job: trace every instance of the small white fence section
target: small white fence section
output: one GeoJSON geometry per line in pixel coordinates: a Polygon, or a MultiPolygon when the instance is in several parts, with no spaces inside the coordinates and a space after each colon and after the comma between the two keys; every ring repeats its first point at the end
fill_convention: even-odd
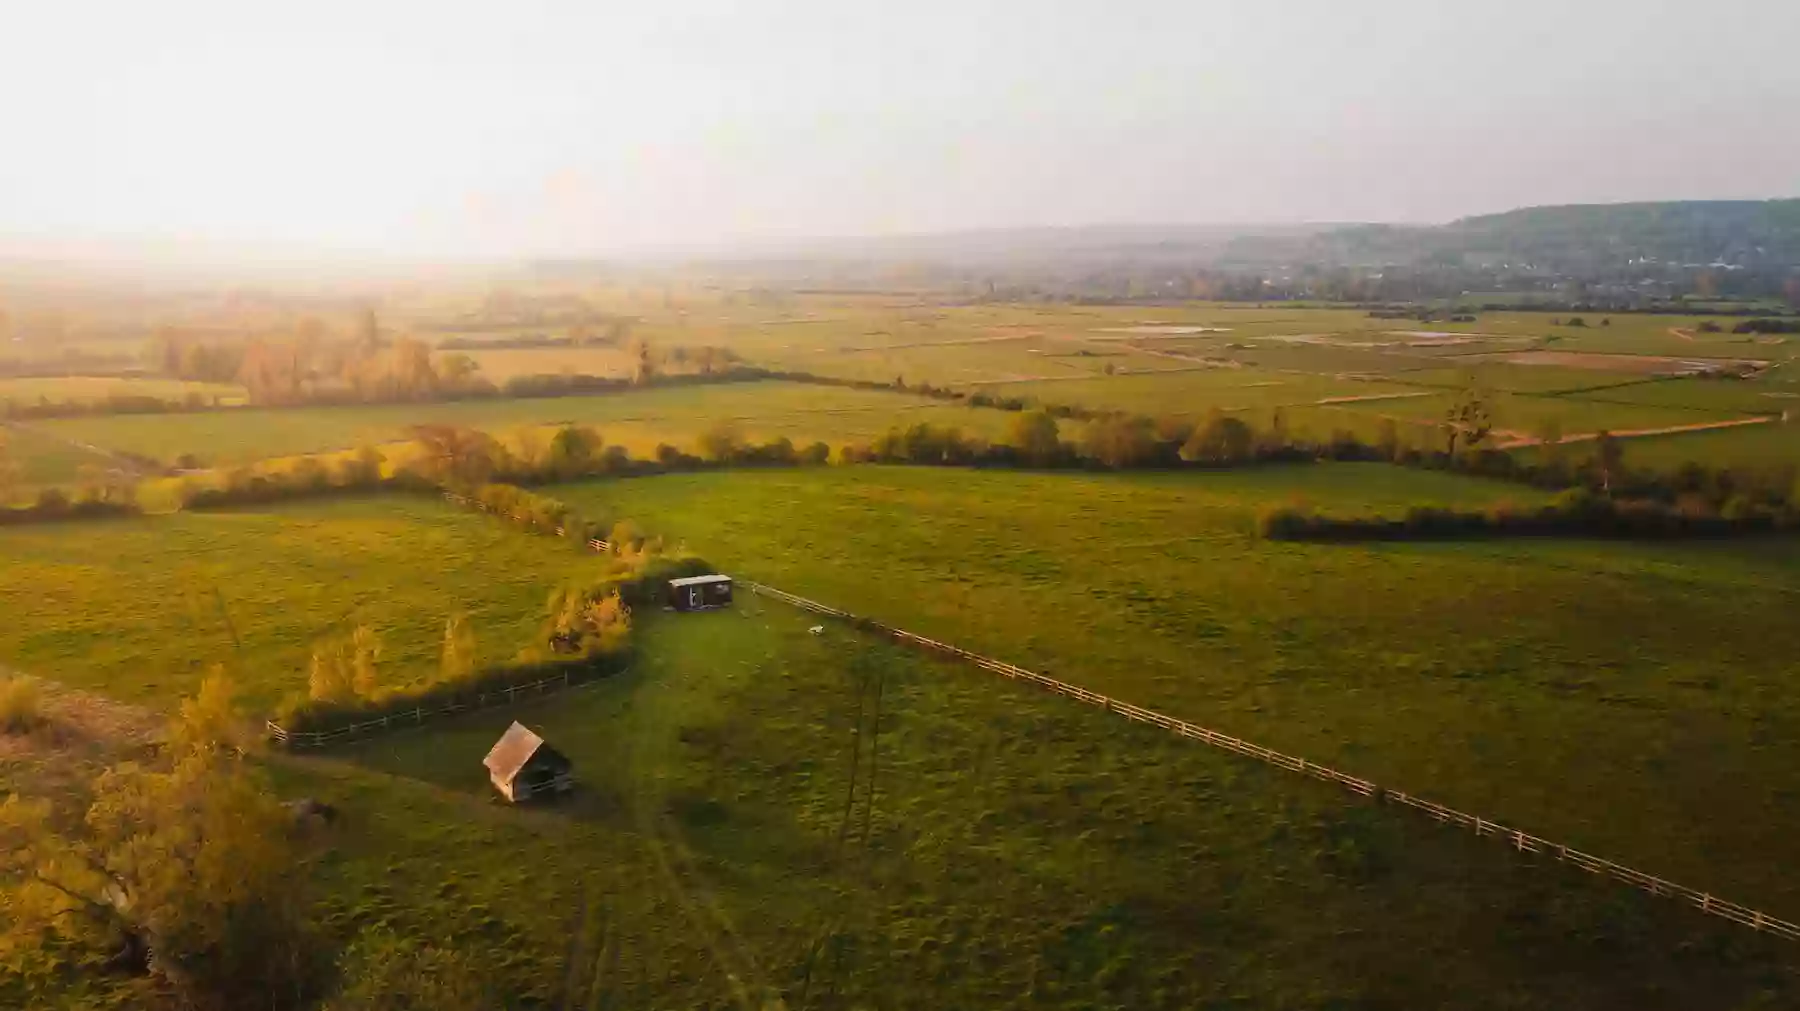
{"type": "Polygon", "coordinates": [[[1624,866],[1536,836],[1399,791],[1386,790],[1371,781],[1084,689],[1022,668],[868,619],[759,583],[742,581],[751,591],[811,612],[833,617],[883,633],[899,641],[962,659],[980,668],[1016,680],[1022,680],[1121,715],[1265,763],[1341,785],[1359,795],[1402,804],[1427,813],[1440,822],[1472,830],[1476,835],[1498,838],[1522,852],[1547,854],[1588,872],[1621,881],[1654,895],[1677,899],[1702,911],[1783,938],[1800,941],[1800,925],[1624,866]]]}

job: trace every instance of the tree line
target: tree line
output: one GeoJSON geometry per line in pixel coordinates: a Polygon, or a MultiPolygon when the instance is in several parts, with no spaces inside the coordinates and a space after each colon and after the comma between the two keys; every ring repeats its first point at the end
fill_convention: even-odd
{"type": "Polygon", "coordinates": [[[1258,518],[1258,532],[1267,539],[1332,542],[1449,539],[1494,536],[1566,536],[1645,539],[1703,538],[1800,530],[1800,508],[1789,502],[1774,507],[1758,504],[1735,504],[1723,510],[1670,504],[1651,499],[1616,499],[1582,487],[1561,494],[1550,504],[1530,509],[1506,502],[1479,511],[1427,505],[1412,506],[1399,518],[1323,515],[1303,505],[1280,506],[1264,511],[1258,518]]]}

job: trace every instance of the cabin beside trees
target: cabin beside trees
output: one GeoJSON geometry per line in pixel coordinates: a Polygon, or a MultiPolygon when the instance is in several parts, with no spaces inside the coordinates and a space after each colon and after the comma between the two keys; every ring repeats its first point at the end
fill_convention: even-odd
{"type": "Polygon", "coordinates": [[[572,761],[549,745],[535,732],[515,720],[484,759],[491,781],[498,792],[508,800],[515,803],[543,795],[567,792],[573,788],[572,761]]]}
{"type": "Polygon", "coordinates": [[[692,611],[728,606],[732,600],[732,579],[727,575],[711,574],[672,579],[668,583],[668,606],[677,611],[692,611]]]}

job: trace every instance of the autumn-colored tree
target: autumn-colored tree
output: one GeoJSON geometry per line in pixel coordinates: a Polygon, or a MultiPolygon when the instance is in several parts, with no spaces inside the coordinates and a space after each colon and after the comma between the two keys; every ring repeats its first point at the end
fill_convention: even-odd
{"type": "Polygon", "coordinates": [[[466,679],[474,673],[478,666],[477,642],[474,631],[465,614],[458,613],[446,621],[441,654],[440,678],[444,681],[451,682],[466,679]]]}
{"type": "Polygon", "coordinates": [[[98,777],[84,818],[60,817],[48,802],[14,794],[0,804],[0,950],[28,953],[49,946],[87,950],[96,961],[112,953],[115,964],[149,972],[184,1006],[218,1011],[246,1007],[282,1009],[299,1006],[307,994],[314,950],[307,924],[305,853],[289,818],[258,771],[221,744],[220,732],[242,720],[220,702],[229,690],[217,687],[186,710],[169,750],[154,762],[121,764],[98,777]]]}
{"type": "Polygon", "coordinates": [[[710,461],[723,462],[731,460],[736,454],[742,444],[741,436],[735,426],[728,421],[719,421],[710,426],[698,437],[696,445],[702,457],[710,461]]]}
{"type": "Polygon", "coordinates": [[[1460,390],[1446,412],[1443,428],[1447,439],[1447,453],[1454,457],[1459,447],[1468,450],[1476,449],[1485,442],[1492,430],[1493,416],[1491,395],[1472,380],[1460,390]]]}
{"type": "Polygon", "coordinates": [[[363,446],[347,459],[340,460],[337,465],[337,480],[344,485],[354,487],[368,487],[378,484],[382,480],[385,458],[380,451],[370,446],[363,446]]]}
{"type": "Polygon", "coordinates": [[[1205,421],[1181,448],[1180,455],[1184,460],[1214,464],[1228,464],[1244,462],[1254,458],[1256,445],[1255,433],[1248,424],[1241,419],[1214,408],[1205,421]]]}
{"type": "Polygon", "coordinates": [[[547,602],[543,639],[553,653],[585,656],[600,652],[610,652],[623,648],[630,632],[630,610],[615,588],[599,593],[577,587],[564,587],[553,592],[547,602]]]}
{"type": "Polygon", "coordinates": [[[1058,460],[1064,448],[1060,439],[1057,421],[1049,412],[1042,410],[1017,413],[1009,422],[1004,443],[1016,448],[1025,461],[1032,466],[1040,467],[1049,466],[1058,460]]]}
{"type": "Polygon", "coordinates": [[[472,384],[479,371],[479,365],[471,356],[460,353],[451,353],[443,356],[437,364],[439,379],[443,388],[454,391],[463,390],[472,384]]]}
{"type": "Polygon", "coordinates": [[[413,426],[412,433],[417,453],[417,468],[425,477],[443,484],[462,486],[472,486],[486,483],[502,461],[503,448],[491,436],[479,431],[449,424],[429,424],[413,426]]]}
{"type": "Polygon", "coordinates": [[[594,459],[602,448],[604,441],[600,433],[593,428],[573,425],[565,425],[557,430],[551,439],[549,453],[549,467],[561,476],[575,476],[588,472],[594,459]]]}
{"type": "Polygon", "coordinates": [[[1109,467],[1124,468],[1143,465],[1155,456],[1157,444],[1151,420],[1139,417],[1111,417],[1090,422],[1082,434],[1082,446],[1083,454],[1109,467]]]}
{"type": "Polygon", "coordinates": [[[359,625],[352,633],[349,650],[353,686],[358,697],[364,699],[374,699],[381,693],[382,687],[378,662],[382,653],[382,646],[378,636],[369,626],[359,625]]]}
{"type": "Polygon", "coordinates": [[[430,346],[421,340],[408,337],[400,337],[393,342],[391,379],[396,395],[411,398],[426,398],[438,389],[439,377],[432,363],[430,346]]]}
{"type": "Polygon", "coordinates": [[[202,682],[197,696],[180,702],[177,718],[172,721],[168,735],[171,746],[182,752],[202,752],[238,755],[254,750],[260,739],[238,705],[238,688],[222,664],[215,664],[202,682]]]}
{"type": "Polygon", "coordinates": [[[309,696],[317,702],[346,702],[356,699],[372,699],[378,697],[382,688],[378,662],[383,651],[379,637],[369,626],[358,625],[350,635],[322,640],[314,646],[309,671],[309,696]]]}
{"type": "Polygon", "coordinates": [[[355,698],[353,675],[344,642],[340,640],[332,640],[315,645],[311,658],[308,686],[308,695],[313,701],[328,702],[348,702],[355,698]]]}
{"type": "Polygon", "coordinates": [[[627,352],[633,363],[633,373],[632,380],[635,385],[646,385],[654,381],[657,373],[657,357],[652,344],[646,339],[640,336],[633,336],[627,352]]]}

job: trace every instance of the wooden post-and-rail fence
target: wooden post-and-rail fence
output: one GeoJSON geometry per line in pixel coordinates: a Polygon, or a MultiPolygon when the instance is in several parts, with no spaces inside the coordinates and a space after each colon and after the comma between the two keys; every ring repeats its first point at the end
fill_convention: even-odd
{"type": "Polygon", "coordinates": [[[323,732],[290,731],[271,721],[266,721],[266,729],[270,738],[289,748],[317,748],[387,730],[419,725],[430,719],[515,702],[520,696],[544,695],[577,685],[570,673],[566,671],[559,675],[534,682],[477,693],[472,700],[430,708],[418,707],[323,732]]]}
{"type": "Polygon", "coordinates": [[[929,651],[951,656],[1011,679],[1026,681],[1141,723],[1153,725],[1191,739],[1294,772],[1341,785],[1357,794],[1418,809],[1442,823],[1472,830],[1476,835],[1497,838],[1521,852],[1547,854],[1588,872],[1620,881],[1654,895],[1677,899],[1702,911],[1782,938],[1800,941],[1800,925],[1683,885],[1663,879],[1481,817],[1465,813],[1401,791],[1384,789],[1371,781],[1298,757],[1287,755],[1217,731],[1171,717],[957,647],[868,619],[759,583],[742,581],[751,591],[817,614],[833,617],[929,651]]]}

